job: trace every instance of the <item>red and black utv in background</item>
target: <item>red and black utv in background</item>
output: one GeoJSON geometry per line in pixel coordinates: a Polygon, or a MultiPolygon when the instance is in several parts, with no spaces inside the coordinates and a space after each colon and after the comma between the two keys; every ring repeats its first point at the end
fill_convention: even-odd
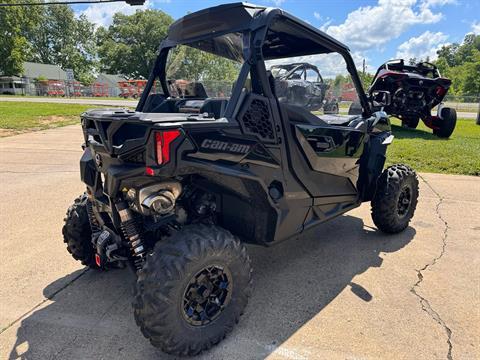
{"type": "Polygon", "coordinates": [[[391,97],[391,103],[383,109],[388,114],[400,118],[404,127],[416,128],[420,119],[439,137],[447,138],[453,133],[456,123],[457,115],[455,109],[443,106],[442,102],[451,84],[451,80],[442,77],[436,66],[430,63],[422,62],[415,65],[406,65],[403,59],[387,61],[377,71],[369,89],[370,93],[380,90],[385,90],[389,92],[391,97]],[[438,105],[437,115],[432,115],[431,110],[438,105]]]}

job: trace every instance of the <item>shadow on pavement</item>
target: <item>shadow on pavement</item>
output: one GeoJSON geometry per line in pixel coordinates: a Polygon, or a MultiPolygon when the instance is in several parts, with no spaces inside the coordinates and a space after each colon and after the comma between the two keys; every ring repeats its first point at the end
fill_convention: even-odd
{"type": "MultiPolygon", "coordinates": [[[[352,281],[356,275],[382,264],[381,252],[395,252],[407,245],[415,235],[415,229],[409,228],[397,235],[385,235],[363,225],[362,220],[351,216],[342,216],[299,237],[291,239],[271,248],[250,246],[249,251],[253,261],[255,286],[252,298],[239,324],[229,336],[215,348],[203,354],[204,359],[261,359],[273,351],[347,288],[365,302],[372,301],[372,296],[368,290],[352,281]]],[[[151,346],[136,327],[130,306],[134,276],[127,270],[115,270],[104,273],[89,270],[75,281],[52,297],[52,302],[40,308],[23,319],[18,329],[16,343],[10,354],[10,358],[35,359],[159,359],[171,358],[151,346]]],[[[44,294],[48,296],[63,278],[45,287],[44,294]]]]}

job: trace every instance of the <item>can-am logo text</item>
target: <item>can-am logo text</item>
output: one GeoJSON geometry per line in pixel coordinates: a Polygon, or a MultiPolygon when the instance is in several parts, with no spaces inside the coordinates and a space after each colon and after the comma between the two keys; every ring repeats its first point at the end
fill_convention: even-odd
{"type": "Polygon", "coordinates": [[[226,142],[216,140],[208,139],[204,139],[201,145],[201,148],[223,151],[234,153],[239,153],[244,154],[248,153],[250,149],[250,145],[226,142]]]}

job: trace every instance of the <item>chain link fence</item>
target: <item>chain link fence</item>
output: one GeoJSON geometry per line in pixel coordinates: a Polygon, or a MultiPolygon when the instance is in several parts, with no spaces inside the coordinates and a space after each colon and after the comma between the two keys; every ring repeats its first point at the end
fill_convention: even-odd
{"type": "Polygon", "coordinates": [[[121,92],[118,84],[111,84],[96,82],[91,85],[85,85],[77,81],[53,80],[42,80],[26,78],[12,77],[0,77],[0,95],[15,95],[30,96],[53,97],[112,97],[119,96],[121,92]]]}
{"type": "Polygon", "coordinates": [[[473,112],[475,113],[479,111],[480,101],[480,95],[473,96],[469,95],[447,95],[444,100],[445,106],[449,107],[454,108],[459,112],[473,112]]]}

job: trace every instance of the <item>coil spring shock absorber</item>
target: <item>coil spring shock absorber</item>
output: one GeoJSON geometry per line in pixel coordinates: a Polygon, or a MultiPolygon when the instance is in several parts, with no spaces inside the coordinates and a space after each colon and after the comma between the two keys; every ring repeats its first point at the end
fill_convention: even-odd
{"type": "Polygon", "coordinates": [[[136,221],[134,216],[128,205],[125,201],[121,201],[115,204],[120,217],[122,231],[126,240],[129,242],[133,254],[134,260],[134,265],[137,271],[141,270],[143,266],[146,253],[143,242],[143,240],[136,221]]]}
{"type": "Polygon", "coordinates": [[[93,207],[92,203],[90,199],[88,199],[87,202],[87,212],[91,229],[92,231],[92,238],[97,233],[101,231],[101,229],[97,219],[93,211],[93,207]]]}

